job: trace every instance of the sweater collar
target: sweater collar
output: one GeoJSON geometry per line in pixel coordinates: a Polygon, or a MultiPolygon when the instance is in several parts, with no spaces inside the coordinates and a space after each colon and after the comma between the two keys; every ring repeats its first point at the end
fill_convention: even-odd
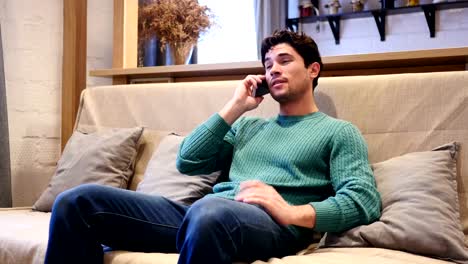
{"type": "Polygon", "coordinates": [[[293,116],[283,115],[279,115],[277,116],[277,120],[279,123],[292,122],[297,122],[310,119],[317,119],[324,116],[325,114],[319,111],[308,114],[297,116],[291,115],[293,116]]]}

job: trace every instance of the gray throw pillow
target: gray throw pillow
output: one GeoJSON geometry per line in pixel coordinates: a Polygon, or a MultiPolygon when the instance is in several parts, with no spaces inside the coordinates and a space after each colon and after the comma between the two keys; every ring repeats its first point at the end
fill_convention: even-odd
{"type": "Polygon", "coordinates": [[[328,233],[322,239],[320,247],[377,247],[404,251],[454,261],[460,263],[468,263],[468,250],[464,243],[464,235],[461,228],[457,191],[456,172],[456,158],[459,147],[457,143],[450,143],[437,148],[432,151],[411,153],[372,165],[376,180],[378,190],[381,194],[383,211],[380,220],[369,225],[357,227],[340,234],[328,233]]]}
{"type": "Polygon", "coordinates": [[[208,175],[202,175],[190,176],[182,174],[176,169],[176,159],[179,147],[184,137],[173,134],[169,134],[161,142],[148,163],[143,179],[138,186],[136,191],[139,192],[154,195],[160,195],[177,202],[189,205],[212,191],[212,187],[221,173],[220,171],[212,173],[208,175]]]}
{"type": "Polygon", "coordinates": [[[66,145],[59,161],[55,172],[50,181],[48,186],[33,206],[34,210],[50,212],[57,195],[66,190],[84,183],[94,183],[121,188],[126,188],[129,179],[133,173],[133,168],[134,162],[137,152],[138,143],[143,130],[141,127],[129,128],[110,129],[103,131],[91,133],[85,133],[75,130],[66,145]]]}

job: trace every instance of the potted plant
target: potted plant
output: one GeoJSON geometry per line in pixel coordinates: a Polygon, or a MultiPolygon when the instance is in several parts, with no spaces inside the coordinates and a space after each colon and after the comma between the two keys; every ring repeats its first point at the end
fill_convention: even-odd
{"type": "Polygon", "coordinates": [[[140,39],[147,40],[153,36],[157,37],[161,44],[160,46],[162,50],[169,48],[172,61],[176,64],[185,64],[190,57],[191,53],[201,34],[207,31],[213,24],[211,20],[212,16],[208,7],[199,5],[198,0],[153,0],[144,4],[139,10],[139,27],[138,32],[140,39]]]}

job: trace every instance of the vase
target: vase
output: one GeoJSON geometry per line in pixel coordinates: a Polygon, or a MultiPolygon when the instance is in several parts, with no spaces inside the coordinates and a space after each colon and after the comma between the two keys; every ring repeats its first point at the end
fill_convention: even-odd
{"type": "Polygon", "coordinates": [[[193,50],[193,44],[183,43],[169,43],[168,46],[170,57],[172,64],[176,65],[187,64],[190,60],[193,50]]]}
{"type": "Polygon", "coordinates": [[[159,50],[157,38],[153,36],[145,42],[144,46],[143,55],[144,53],[143,62],[143,66],[145,67],[152,66],[156,66],[157,52],[158,48],[159,50]]]}

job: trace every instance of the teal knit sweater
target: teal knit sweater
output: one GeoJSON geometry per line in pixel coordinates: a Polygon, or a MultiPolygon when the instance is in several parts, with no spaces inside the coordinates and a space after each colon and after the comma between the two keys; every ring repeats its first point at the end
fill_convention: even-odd
{"type": "Polygon", "coordinates": [[[242,117],[230,126],[216,113],[184,139],[178,154],[177,167],[181,172],[189,175],[210,173],[222,169],[230,163],[229,180],[215,185],[213,191],[216,196],[233,199],[239,190],[239,183],[248,180],[259,180],[274,187],[287,202],[293,205],[311,204],[316,212],[316,224],[314,230],[322,232],[340,232],[362,224],[368,224],[380,217],[381,201],[368,160],[366,145],[358,129],[350,123],[332,118],[321,112],[316,112],[305,116],[280,116],[270,119],[250,118],[242,117]]]}

